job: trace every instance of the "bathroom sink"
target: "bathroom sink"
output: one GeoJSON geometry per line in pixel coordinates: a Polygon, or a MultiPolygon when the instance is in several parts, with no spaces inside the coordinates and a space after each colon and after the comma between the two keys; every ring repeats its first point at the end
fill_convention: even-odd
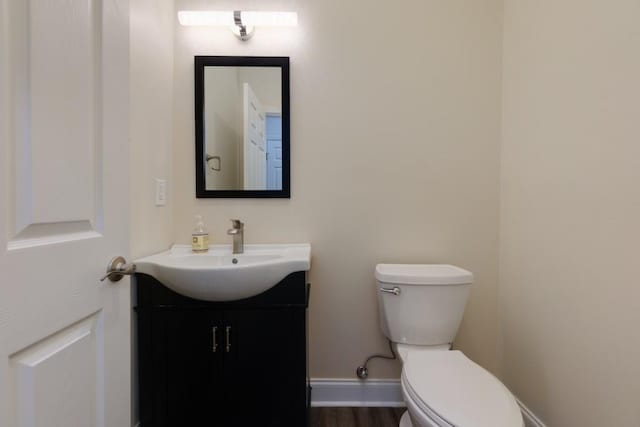
{"type": "Polygon", "coordinates": [[[227,301],[243,299],[257,295],[271,288],[292,272],[309,271],[311,249],[309,244],[268,244],[264,245],[244,245],[244,254],[232,254],[231,245],[211,245],[209,251],[204,253],[193,253],[190,245],[174,245],[170,250],[136,260],[137,272],[150,275],[172,290],[187,297],[209,301],[227,301]]]}

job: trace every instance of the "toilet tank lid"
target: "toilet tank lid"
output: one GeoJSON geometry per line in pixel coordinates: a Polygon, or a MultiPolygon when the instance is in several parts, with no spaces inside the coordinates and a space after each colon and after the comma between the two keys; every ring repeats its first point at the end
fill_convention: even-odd
{"type": "Polygon", "coordinates": [[[440,264],[377,264],[375,271],[375,276],[378,281],[384,283],[416,285],[450,285],[471,284],[473,281],[473,274],[466,270],[452,265],[440,264]]]}

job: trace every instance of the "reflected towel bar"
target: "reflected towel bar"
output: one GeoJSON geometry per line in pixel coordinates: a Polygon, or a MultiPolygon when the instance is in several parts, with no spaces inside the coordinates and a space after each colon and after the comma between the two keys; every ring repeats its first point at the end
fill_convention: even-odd
{"type": "Polygon", "coordinates": [[[210,160],[218,160],[217,167],[213,166],[211,168],[212,170],[217,171],[221,171],[221,157],[219,156],[214,156],[207,154],[206,155],[206,160],[207,164],[208,164],[210,160]]]}

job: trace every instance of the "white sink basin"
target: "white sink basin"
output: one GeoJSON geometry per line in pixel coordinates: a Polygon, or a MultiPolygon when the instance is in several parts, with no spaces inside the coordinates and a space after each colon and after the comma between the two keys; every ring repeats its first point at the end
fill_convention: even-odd
{"type": "Polygon", "coordinates": [[[170,250],[134,261],[137,267],[137,272],[150,275],[172,290],[187,297],[209,301],[226,301],[242,299],[257,295],[271,288],[291,273],[299,271],[309,271],[311,248],[309,244],[270,244],[268,245],[245,245],[243,254],[232,254],[231,245],[211,245],[207,253],[193,253],[190,245],[174,245],[170,250]]]}

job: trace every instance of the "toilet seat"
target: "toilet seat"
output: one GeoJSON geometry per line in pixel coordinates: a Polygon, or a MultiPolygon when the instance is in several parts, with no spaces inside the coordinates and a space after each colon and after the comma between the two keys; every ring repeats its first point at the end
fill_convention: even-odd
{"type": "Polygon", "coordinates": [[[407,418],[408,424],[406,421],[404,427],[454,427],[445,420],[440,417],[426,405],[422,401],[406,384],[405,380],[401,380],[401,386],[404,399],[407,406],[407,413],[404,414],[403,418],[407,418]]]}
{"type": "Polygon", "coordinates": [[[523,426],[522,415],[514,397],[500,381],[487,371],[469,359],[460,351],[418,351],[409,353],[403,366],[402,379],[402,387],[407,399],[420,410],[421,414],[427,418],[434,425],[444,427],[519,427],[523,426]]]}

